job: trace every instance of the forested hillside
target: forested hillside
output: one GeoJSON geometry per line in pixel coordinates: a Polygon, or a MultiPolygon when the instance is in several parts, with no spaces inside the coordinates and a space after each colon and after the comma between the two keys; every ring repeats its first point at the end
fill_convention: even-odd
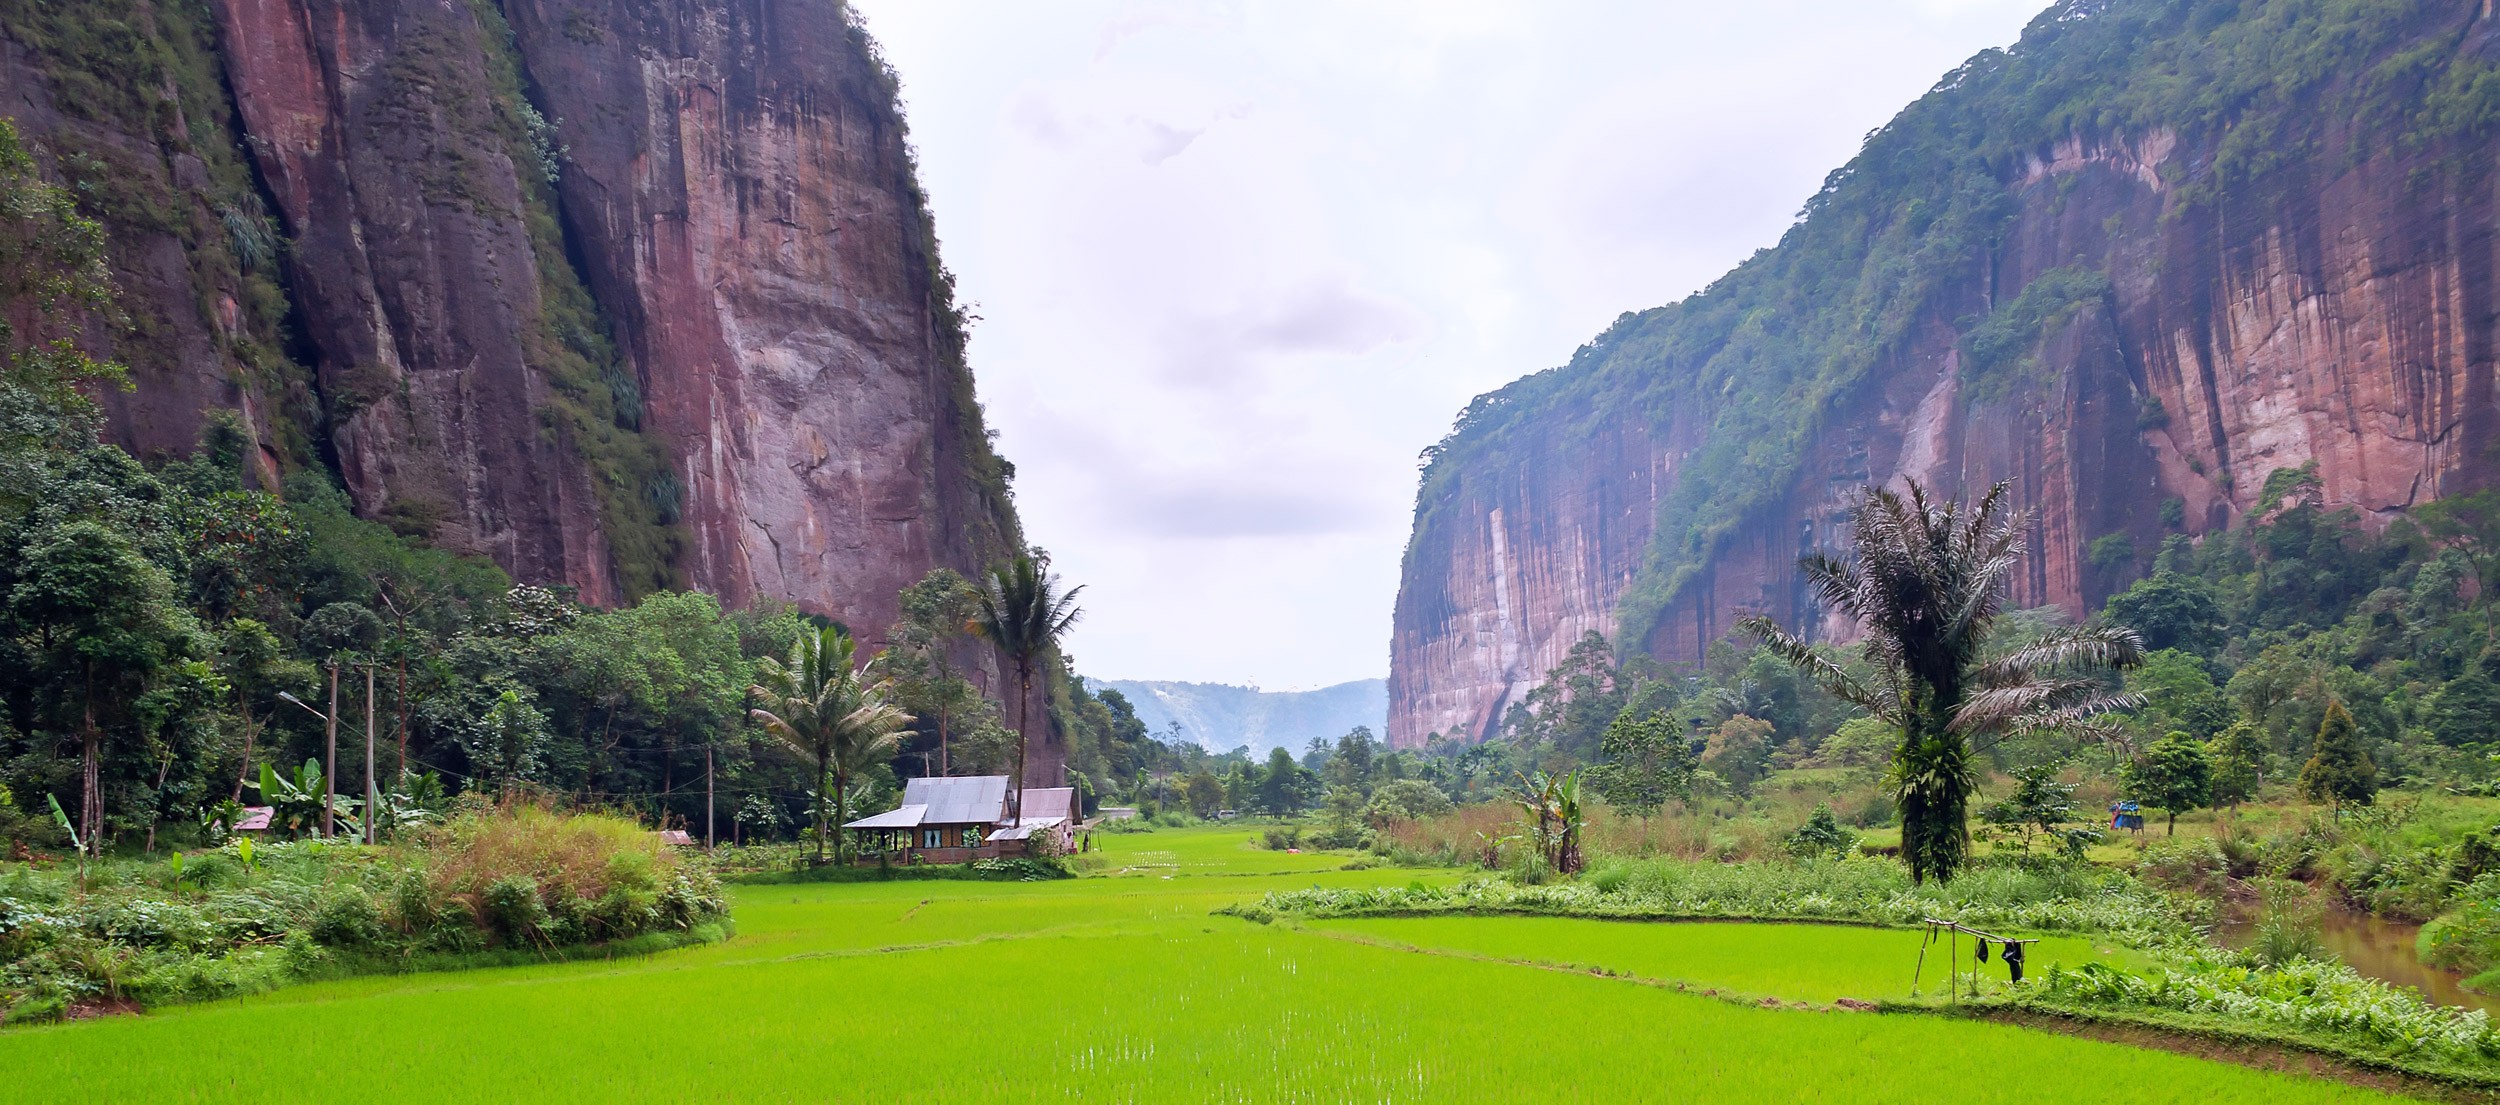
{"type": "Polygon", "coordinates": [[[1579,638],[1596,631],[1627,651],[1692,662],[1750,612],[1827,633],[1794,565],[1802,552],[1835,544],[1850,493],[1864,484],[1914,476],[1950,494],[1973,494],[2002,479],[2034,514],[2018,597],[2081,618],[2149,572],[2169,537],[2207,538],[2276,508],[2264,495],[2273,472],[2310,470],[2320,502],[2374,533],[2407,510],[2484,487],[2492,472],[2495,225],[2491,128],[2500,115],[2499,35],[2485,6],[2416,0],[2066,0],[2038,17],[2013,47],[1982,52],[1869,137],[1859,156],[1832,174],[1784,238],[1685,302],[1627,314],[1565,364],[1477,399],[1428,458],[1393,631],[1390,737],[1404,747],[1441,734],[1482,740],[1579,638]]]}

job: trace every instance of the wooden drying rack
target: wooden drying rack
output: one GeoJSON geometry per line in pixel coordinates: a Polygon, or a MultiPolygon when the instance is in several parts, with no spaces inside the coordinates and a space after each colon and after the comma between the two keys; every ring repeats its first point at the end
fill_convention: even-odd
{"type": "MultiPolygon", "coordinates": [[[[1924,957],[1941,929],[1948,941],[1948,1000],[1958,1000],[1960,978],[1958,968],[1958,937],[1962,934],[1970,934],[1976,943],[1983,941],[2001,944],[2034,944],[2039,938],[2005,938],[1964,925],[1956,921],[1929,917],[1922,919],[1925,931],[1913,980],[1912,996],[1917,996],[1919,980],[1923,977],[1924,957]]],[[[1975,959],[1971,975],[1970,996],[1978,997],[1978,967],[1975,959]]]]}

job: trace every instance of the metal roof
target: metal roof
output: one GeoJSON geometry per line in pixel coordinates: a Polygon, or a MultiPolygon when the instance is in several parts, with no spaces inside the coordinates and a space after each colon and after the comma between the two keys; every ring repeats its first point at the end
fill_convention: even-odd
{"type": "Polygon", "coordinates": [[[905,829],[917,827],[923,822],[928,806],[919,804],[906,804],[897,809],[852,821],[842,826],[846,829],[905,829]]]}
{"type": "Polygon", "coordinates": [[[1021,819],[1029,821],[1040,818],[1072,818],[1075,793],[1073,788],[1061,787],[1057,788],[1029,788],[1024,791],[1021,819]]]}
{"type": "Polygon", "coordinates": [[[927,807],[921,821],[934,824],[995,824],[1004,816],[1008,782],[1006,775],[989,776],[935,777],[914,778],[907,781],[903,801],[904,806],[918,805],[927,807]]]}
{"type": "MultiPolygon", "coordinates": [[[[1053,816],[1023,820],[1013,827],[1000,829],[990,835],[991,840],[1020,840],[1027,839],[1035,833],[1066,823],[1067,818],[1053,816]]],[[[1028,799],[1032,792],[1028,791],[1028,799]]]]}

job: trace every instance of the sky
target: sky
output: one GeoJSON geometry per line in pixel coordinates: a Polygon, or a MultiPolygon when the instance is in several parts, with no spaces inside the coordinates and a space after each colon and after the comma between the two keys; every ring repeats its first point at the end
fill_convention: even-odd
{"type": "Polygon", "coordinates": [[[971,358],[1030,540],[1049,551],[1086,610],[1067,647],[1080,672],[1099,678],[1183,680],[1303,689],[1387,674],[1390,621],[1423,451],[1473,396],[1559,363],[1620,315],[1686,297],[1783,233],[1807,197],[1880,125],[1977,50],[2010,44],[2046,0],[1804,0],[1474,3],[1456,0],[1205,3],[853,0],[902,80],[906,111],[946,260],[975,316],[971,358]]]}

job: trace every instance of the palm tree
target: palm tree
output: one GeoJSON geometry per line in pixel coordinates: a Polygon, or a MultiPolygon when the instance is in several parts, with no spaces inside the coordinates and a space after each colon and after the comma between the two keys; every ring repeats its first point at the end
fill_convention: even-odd
{"type": "Polygon", "coordinates": [[[2133,705],[2133,697],[2117,691],[2111,674],[2142,662],[2145,648],[2135,632],[2123,627],[2069,626],[1990,658],[1987,638],[2007,599],[2007,577],[2023,561],[2022,516],[2008,513],[2001,483],[1975,504],[1931,501],[1919,483],[1910,480],[1906,494],[1868,487],[1853,518],[1854,555],[1848,561],[1817,553],[1800,563],[1823,603],[1852,617],[1865,634],[1861,649],[1873,679],[1863,682],[1763,616],[1748,618],[1740,626],[1838,696],[1897,726],[1902,738],[1889,773],[1903,821],[1902,854],[1915,880],[1949,880],[1968,859],[1967,804],[1979,781],[1971,740],[2065,728],[2118,740],[2117,732],[2092,722],[2095,715],[2133,705]]]}
{"type": "Polygon", "coordinates": [[[1006,566],[990,570],[982,581],[974,623],[979,632],[1013,658],[1018,682],[1016,726],[1018,737],[1011,820],[1021,818],[1027,749],[1029,745],[1029,700],[1036,661],[1053,648],[1082,614],[1074,601],[1082,586],[1059,592],[1060,578],[1048,572],[1049,558],[1044,554],[1017,557],[1006,566]]]}
{"type": "Polygon", "coordinates": [[[816,763],[817,862],[821,865],[832,826],[827,823],[825,797],[829,792],[834,802],[834,826],[847,821],[848,778],[892,753],[912,717],[887,702],[889,683],[865,681],[854,666],[855,642],[840,628],[825,627],[800,634],[787,663],[768,657],[759,663],[759,681],[749,688],[749,695],[762,704],[750,710],[750,716],[773,736],[816,763]]]}

